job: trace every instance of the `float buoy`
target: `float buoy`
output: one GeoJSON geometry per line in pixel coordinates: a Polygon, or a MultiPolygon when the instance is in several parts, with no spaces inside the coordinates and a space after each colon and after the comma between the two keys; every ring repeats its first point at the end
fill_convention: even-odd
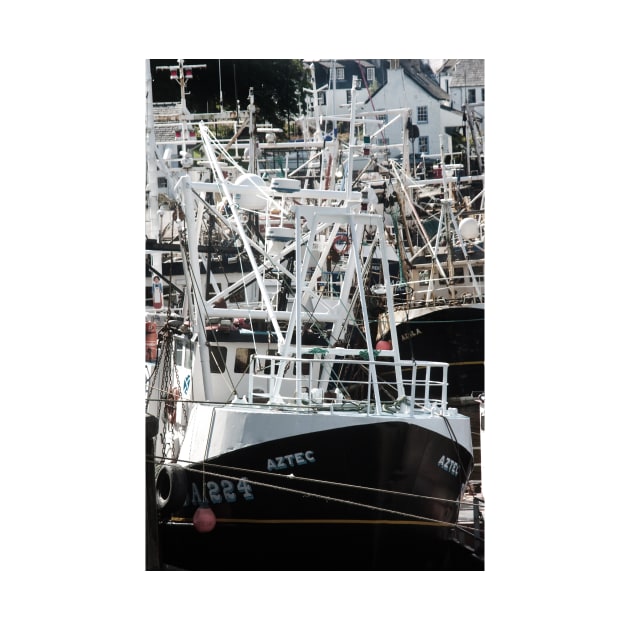
{"type": "Polygon", "coordinates": [[[207,533],[213,530],[216,524],[216,517],[212,509],[206,506],[199,506],[195,512],[193,518],[193,524],[197,532],[202,533],[207,533]]]}
{"type": "Polygon", "coordinates": [[[459,229],[462,236],[465,240],[471,240],[475,239],[479,237],[480,231],[479,223],[472,217],[468,217],[461,221],[459,225],[459,229]]]}

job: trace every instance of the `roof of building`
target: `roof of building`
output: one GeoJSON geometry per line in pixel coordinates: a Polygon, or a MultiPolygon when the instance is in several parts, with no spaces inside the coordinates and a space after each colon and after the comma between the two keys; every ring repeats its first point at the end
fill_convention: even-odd
{"type": "Polygon", "coordinates": [[[343,64],[343,60],[341,59],[336,59],[334,60],[329,60],[331,61],[325,60],[320,60],[315,63],[317,63],[321,66],[324,66],[324,68],[332,68],[334,65],[337,69],[344,65],[343,64]]]}
{"type": "MultiPolygon", "coordinates": [[[[406,76],[423,89],[431,96],[440,101],[450,101],[450,95],[442,89],[433,77],[430,67],[421,60],[399,60],[401,68],[406,76]]],[[[379,86],[377,90],[372,93],[371,97],[386,89],[387,81],[383,85],[379,86]]]]}
{"type": "Polygon", "coordinates": [[[153,107],[153,111],[155,138],[158,143],[170,142],[172,143],[180,141],[177,132],[181,133],[182,127],[182,119],[183,109],[181,103],[172,102],[170,103],[154,103],[153,107]]]}
{"type": "Polygon", "coordinates": [[[448,59],[439,70],[439,74],[447,74],[450,78],[450,87],[482,86],[485,85],[484,68],[484,59],[448,59]]]}
{"type": "Polygon", "coordinates": [[[180,120],[183,113],[183,108],[181,102],[169,102],[165,103],[153,103],[153,117],[156,122],[176,121],[180,120]]]}
{"type": "Polygon", "coordinates": [[[337,60],[319,60],[314,62],[328,69],[332,69],[334,67],[343,67],[349,62],[353,62],[357,64],[367,68],[376,66],[372,62],[365,60],[348,60],[341,59],[337,60]]]}
{"type": "Polygon", "coordinates": [[[428,93],[435,98],[439,100],[450,100],[449,94],[443,90],[434,78],[429,66],[425,64],[420,60],[400,60],[400,64],[407,76],[408,76],[428,93]]]}

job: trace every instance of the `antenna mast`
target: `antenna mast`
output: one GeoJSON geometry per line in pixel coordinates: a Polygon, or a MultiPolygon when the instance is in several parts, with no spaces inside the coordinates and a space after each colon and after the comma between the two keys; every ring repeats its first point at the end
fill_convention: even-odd
{"type": "Polygon", "coordinates": [[[178,59],[178,66],[156,66],[156,70],[168,70],[170,73],[170,78],[177,81],[180,86],[180,98],[184,113],[188,114],[185,97],[186,93],[185,89],[187,83],[193,76],[192,70],[196,68],[206,68],[206,64],[199,64],[185,65],[183,59],[178,59]]]}

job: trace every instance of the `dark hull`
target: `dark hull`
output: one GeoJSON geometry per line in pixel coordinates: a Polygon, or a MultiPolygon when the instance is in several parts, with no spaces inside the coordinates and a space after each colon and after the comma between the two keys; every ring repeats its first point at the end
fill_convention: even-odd
{"type": "Polygon", "coordinates": [[[187,495],[186,504],[169,518],[163,512],[159,528],[162,564],[188,570],[337,569],[437,568],[459,550],[448,541],[451,524],[456,523],[458,512],[456,501],[473,465],[471,453],[435,432],[401,422],[390,422],[311,433],[240,449],[194,466],[186,470],[187,495]],[[216,527],[210,533],[198,533],[192,525],[192,517],[204,498],[217,517],[216,527]],[[438,464],[444,457],[456,463],[448,472],[438,464]],[[226,482],[232,481],[231,491],[225,492],[226,482]]]}
{"type": "Polygon", "coordinates": [[[480,308],[451,307],[429,312],[420,317],[398,323],[397,328],[401,358],[445,362],[449,363],[448,376],[448,389],[450,397],[470,396],[484,391],[484,310],[480,308]]]}

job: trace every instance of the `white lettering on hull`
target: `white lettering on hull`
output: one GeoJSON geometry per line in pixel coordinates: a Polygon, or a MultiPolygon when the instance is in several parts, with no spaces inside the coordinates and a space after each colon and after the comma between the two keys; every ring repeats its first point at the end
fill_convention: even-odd
{"type": "Polygon", "coordinates": [[[273,471],[284,470],[303,465],[316,462],[313,451],[309,450],[310,451],[296,453],[277,457],[268,459],[267,462],[267,471],[273,471]]]}
{"type": "Polygon", "coordinates": [[[459,472],[459,464],[453,460],[443,455],[442,456],[437,465],[444,470],[448,472],[454,476],[457,476],[459,472]]]}
{"type": "Polygon", "coordinates": [[[250,500],[254,500],[254,495],[250,484],[247,479],[243,477],[236,482],[226,479],[221,479],[217,481],[208,481],[206,484],[206,496],[204,501],[203,490],[203,486],[200,487],[196,482],[192,482],[189,496],[186,501],[185,505],[201,505],[208,502],[214,504],[218,504],[224,502],[231,503],[235,502],[239,499],[250,500]]]}

